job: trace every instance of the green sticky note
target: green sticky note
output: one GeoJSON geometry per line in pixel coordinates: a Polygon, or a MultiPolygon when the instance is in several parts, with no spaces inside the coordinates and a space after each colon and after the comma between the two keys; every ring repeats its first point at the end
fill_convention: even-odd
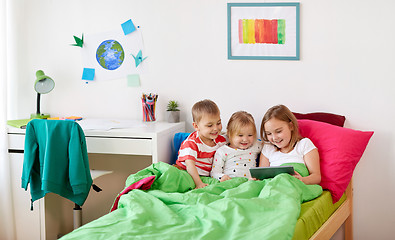
{"type": "Polygon", "coordinates": [[[127,83],[128,87],[140,87],[140,76],[137,74],[131,74],[133,75],[128,75],[127,78],[127,83]]]}

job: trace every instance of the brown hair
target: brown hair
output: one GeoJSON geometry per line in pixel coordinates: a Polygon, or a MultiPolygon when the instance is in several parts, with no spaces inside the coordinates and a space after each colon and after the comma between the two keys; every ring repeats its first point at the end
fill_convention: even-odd
{"type": "Polygon", "coordinates": [[[269,109],[264,116],[262,120],[260,132],[261,136],[264,141],[268,142],[268,140],[266,134],[264,130],[264,126],[266,122],[273,118],[290,123],[292,124],[293,128],[290,142],[290,146],[295,146],[296,143],[302,138],[299,133],[298,123],[296,118],[294,115],[286,106],[282,105],[276,105],[269,109]]]}
{"type": "Polygon", "coordinates": [[[203,114],[207,114],[212,115],[220,114],[220,111],[217,105],[211,100],[205,99],[206,100],[202,100],[194,104],[192,108],[192,112],[193,122],[198,123],[201,119],[203,115],[203,114]]]}
{"type": "Polygon", "coordinates": [[[233,113],[227,124],[227,134],[229,138],[230,138],[239,133],[240,128],[247,126],[252,126],[254,131],[254,135],[256,138],[257,133],[254,119],[252,115],[251,114],[244,111],[240,111],[233,113]]]}

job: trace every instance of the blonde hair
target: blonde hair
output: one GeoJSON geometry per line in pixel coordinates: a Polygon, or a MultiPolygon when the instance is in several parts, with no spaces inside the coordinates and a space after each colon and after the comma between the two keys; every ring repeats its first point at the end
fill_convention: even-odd
{"type": "Polygon", "coordinates": [[[293,128],[291,131],[291,135],[290,146],[294,147],[297,142],[302,138],[299,133],[298,123],[296,118],[294,115],[286,106],[282,105],[276,105],[269,109],[264,116],[262,120],[260,132],[261,136],[264,141],[268,142],[268,139],[265,131],[264,130],[264,124],[273,118],[292,124],[293,128]]]}
{"type": "Polygon", "coordinates": [[[244,111],[239,111],[234,113],[233,113],[227,124],[227,135],[229,139],[238,134],[241,128],[246,126],[250,126],[253,127],[254,135],[255,139],[257,134],[254,118],[251,114],[244,111]]]}
{"type": "Polygon", "coordinates": [[[193,122],[198,123],[202,118],[203,114],[207,114],[212,115],[220,114],[220,111],[217,105],[211,100],[205,99],[206,100],[202,100],[194,104],[192,108],[192,112],[193,122]]]}

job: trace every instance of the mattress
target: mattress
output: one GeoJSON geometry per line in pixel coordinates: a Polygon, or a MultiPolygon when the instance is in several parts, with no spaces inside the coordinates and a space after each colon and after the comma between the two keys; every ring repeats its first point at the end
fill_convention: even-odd
{"type": "Polygon", "coordinates": [[[296,224],[293,240],[308,239],[318,230],[321,226],[335,211],[346,199],[345,193],[340,200],[334,204],[332,203],[332,199],[331,195],[329,191],[324,191],[322,195],[315,199],[311,201],[306,202],[301,205],[301,211],[300,216],[296,224]]]}

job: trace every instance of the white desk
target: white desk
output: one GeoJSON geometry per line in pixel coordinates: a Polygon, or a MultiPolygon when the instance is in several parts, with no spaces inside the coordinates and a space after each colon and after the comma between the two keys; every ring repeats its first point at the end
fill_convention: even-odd
{"type": "MultiPolygon", "coordinates": [[[[155,163],[160,161],[169,163],[171,150],[170,146],[175,133],[185,131],[185,123],[148,122],[135,128],[121,129],[112,129],[107,131],[99,130],[88,130],[84,131],[86,138],[88,153],[111,154],[139,155],[152,156],[152,162],[155,163]]],[[[24,140],[25,130],[12,127],[8,127],[9,145],[9,152],[19,152],[24,149],[24,140]]]]}
{"type": "MultiPolygon", "coordinates": [[[[138,155],[152,156],[152,163],[160,161],[169,163],[171,154],[171,143],[175,133],[185,131],[185,123],[149,122],[134,128],[122,129],[112,129],[107,131],[99,130],[84,130],[86,138],[88,153],[111,154],[138,155]]],[[[16,222],[16,240],[31,239],[49,239],[53,238],[46,228],[45,219],[45,204],[44,199],[34,202],[34,211],[30,211],[30,194],[21,188],[21,177],[23,162],[23,157],[25,130],[12,127],[8,127],[8,131],[10,164],[11,168],[11,180],[14,203],[14,214],[16,222]]]]}

